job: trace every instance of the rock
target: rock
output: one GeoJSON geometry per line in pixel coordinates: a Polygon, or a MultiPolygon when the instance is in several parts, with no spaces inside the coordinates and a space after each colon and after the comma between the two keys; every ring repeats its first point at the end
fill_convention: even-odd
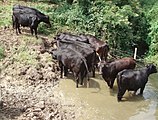
{"type": "Polygon", "coordinates": [[[34,112],[38,112],[42,111],[41,108],[37,108],[32,111],[34,112]]]}
{"type": "Polygon", "coordinates": [[[24,67],[20,69],[20,71],[19,75],[25,75],[28,69],[29,69],[29,65],[28,67],[24,67]]]}
{"type": "Polygon", "coordinates": [[[40,102],[34,105],[36,107],[41,109],[42,111],[45,107],[45,102],[44,101],[40,101],[40,102]]]}
{"type": "Polygon", "coordinates": [[[43,79],[43,75],[36,69],[34,68],[29,68],[27,71],[27,77],[28,79],[36,81],[41,80],[43,79]]]}

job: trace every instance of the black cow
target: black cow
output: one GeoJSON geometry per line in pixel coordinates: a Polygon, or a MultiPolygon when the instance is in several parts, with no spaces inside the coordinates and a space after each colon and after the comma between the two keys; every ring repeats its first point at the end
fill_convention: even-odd
{"type": "Polygon", "coordinates": [[[13,6],[13,14],[12,16],[13,28],[16,29],[16,33],[18,34],[18,31],[21,35],[20,26],[26,27],[30,27],[31,32],[32,36],[34,32],[37,39],[38,38],[37,35],[37,28],[40,22],[43,22],[49,25],[49,27],[51,27],[50,20],[49,21],[49,16],[46,15],[42,13],[36,9],[30,7],[24,6],[17,5],[13,6]]]}
{"type": "MultiPolygon", "coordinates": [[[[56,50],[51,52],[53,58],[57,59],[59,61],[59,65],[61,70],[61,77],[62,79],[63,69],[66,68],[70,69],[73,73],[75,77],[76,81],[76,86],[78,89],[79,77],[80,74],[81,78],[81,82],[83,82],[84,77],[88,74],[89,74],[88,68],[87,65],[86,60],[79,52],[72,50],[74,49],[66,48],[59,48],[56,50]]],[[[89,80],[89,75],[88,77],[88,82],[89,80]]]]}
{"type": "Polygon", "coordinates": [[[92,70],[93,74],[93,77],[95,77],[95,71],[96,57],[97,57],[96,54],[96,50],[95,52],[94,48],[92,48],[90,44],[88,44],[81,42],[77,41],[65,40],[58,40],[57,42],[57,46],[60,47],[65,48],[69,48],[74,50],[82,54],[83,57],[85,57],[88,68],[91,73],[92,70]]]}
{"type": "Polygon", "coordinates": [[[122,97],[126,91],[126,90],[130,91],[134,91],[136,93],[139,88],[140,88],[140,94],[143,94],[143,91],[147,82],[148,82],[148,79],[149,75],[157,72],[156,66],[152,64],[150,64],[145,67],[139,70],[126,69],[118,73],[117,77],[118,91],[117,97],[118,101],[121,101],[122,97]]]}
{"type": "Polygon", "coordinates": [[[60,33],[58,34],[54,37],[56,41],[57,39],[58,41],[63,40],[67,40],[74,41],[78,41],[86,43],[89,43],[89,40],[87,38],[83,38],[77,35],[74,35],[70,33],[60,33]]]}
{"type": "Polygon", "coordinates": [[[107,83],[107,85],[111,88],[113,88],[114,81],[118,73],[119,72],[125,69],[134,69],[136,65],[136,61],[132,58],[130,58],[126,57],[128,58],[123,58],[118,60],[112,61],[114,62],[104,64],[104,67],[102,69],[102,76],[107,83]]]}

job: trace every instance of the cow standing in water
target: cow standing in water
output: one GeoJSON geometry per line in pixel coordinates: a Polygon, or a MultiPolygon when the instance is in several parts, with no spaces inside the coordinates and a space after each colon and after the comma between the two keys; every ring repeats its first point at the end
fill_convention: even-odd
{"type": "Polygon", "coordinates": [[[84,42],[82,42],[87,40],[83,39],[81,41],[81,38],[77,36],[68,34],[64,34],[62,33],[58,35],[55,38],[57,45],[57,47],[68,48],[70,48],[82,54],[83,56],[84,57],[85,57],[88,68],[91,73],[92,70],[93,76],[94,78],[95,76],[95,72],[96,56],[96,52],[95,50],[91,45],[84,42]]]}
{"type": "Polygon", "coordinates": [[[122,97],[126,91],[126,90],[130,91],[134,91],[135,94],[140,87],[140,94],[143,94],[144,89],[147,82],[148,82],[148,78],[150,74],[157,73],[157,70],[155,65],[151,64],[150,64],[145,67],[139,70],[126,69],[118,73],[117,77],[118,91],[117,97],[118,101],[121,101],[122,97]]]}
{"type": "Polygon", "coordinates": [[[63,70],[65,75],[65,70],[63,69],[67,68],[70,69],[73,73],[75,77],[76,81],[76,86],[78,89],[79,78],[81,79],[81,83],[83,83],[83,79],[88,75],[88,82],[89,80],[89,72],[85,57],[82,56],[82,54],[70,48],[63,48],[61,47],[56,50],[54,50],[50,52],[52,55],[53,59],[57,59],[59,61],[59,65],[61,70],[61,76],[60,76],[62,79],[63,70]]]}
{"type": "Polygon", "coordinates": [[[107,85],[111,88],[113,88],[114,81],[116,77],[119,72],[125,69],[134,69],[136,65],[136,61],[132,58],[121,58],[123,59],[116,60],[110,63],[105,63],[103,67],[102,68],[102,75],[103,79],[107,82],[107,85]]]}
{"type": "Polygon", "coordinates": [[[16,30],[16,34],[18,34],[18,32],[21,34],[20,26],[26,27],[30,27],[31,32],[32,36],[34,32],[37,39],[38,38],[37,35],[37,28],[40,22],[43,22],[49,25],[49,27],[51,27],[50,20],[49,21],[49,16],[46,15],[42,13],[36,9],[30,7],[24,6],[16,5],[14,6],[13,7],[13,14],[12,16],[13,28],[17,29],[16,30]]]}

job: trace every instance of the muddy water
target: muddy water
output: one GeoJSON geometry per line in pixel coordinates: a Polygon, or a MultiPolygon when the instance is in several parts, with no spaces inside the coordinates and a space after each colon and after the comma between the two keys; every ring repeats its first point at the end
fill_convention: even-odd
{"type": "Polygon", "coordinates": [[[158,74],[156,74],[150,76],[149,81],[146,86],[143,96],[135,95],[134,97],[131,93],[127,92],[126,92],[123,99],[123,102],[117,102],[117,89],[116,80],[113,90],[110,90],[100,75],[97,75],[96,78],[91,78],[89,88],[85,86],[81,86],[78,88],[76,88],[76,83],[72,80],[73,78],[62,79],[60,82],[59,87],[59,93],[63,98],[63,106],[69,106],[69,107],[73,104],[75,104],[76,112],[76,119],[79,120],[158,120],[158,74]]]}

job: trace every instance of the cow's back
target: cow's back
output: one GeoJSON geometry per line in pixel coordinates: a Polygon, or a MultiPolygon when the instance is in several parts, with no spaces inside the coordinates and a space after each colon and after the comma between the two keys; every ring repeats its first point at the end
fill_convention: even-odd
{"type": "Polygon", "coordinates": [[[110,68],[111,66],[114,72],[115,70],[119,72],[120,71],[124,70],[125,69],[134,69],[136,65],[136,61],[132,58],[122,58],[124,59],[117,60],[111,63],[110,64],[110,68]]]}

